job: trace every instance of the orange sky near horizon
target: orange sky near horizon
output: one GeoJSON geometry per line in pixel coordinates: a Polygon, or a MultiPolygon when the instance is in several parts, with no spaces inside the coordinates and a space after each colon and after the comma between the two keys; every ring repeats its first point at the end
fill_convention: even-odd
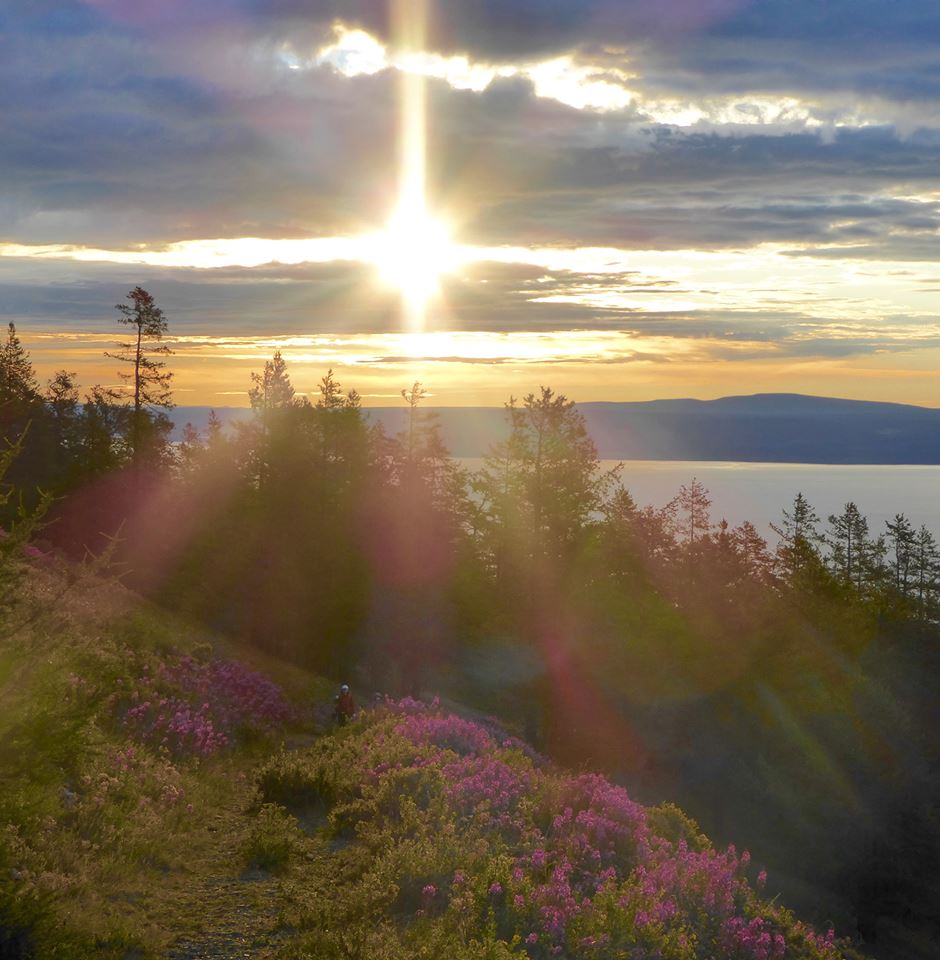
{"type": "MultiPolygon", "coordinates": [[[[940,407],[937,371],[940,366],[940,349],[875,354],[866,358],[779,358],[768,345],[736,344],[730,353],[765,352],[764,356],[728,358],[728,344],[698,340],[659,342],[612,334],[574,333],[511,336],[461,333],[242,338],[188,337],[169,341],[174,351],[167,364],[174,373],[174,397],[178,406],[246,406],[251,373],[260,371],[275,349],[281,349],[297,392],[315,398],[318,380],[331,367],[346,389],[358,389],[366,406],[394,406],[401,402],[400,390],[418,380],[427,387],[431,406],[494,406],[547,385],[577,401],[637,401],[674,398],[706,399],[756,393],[795,393],[940,407]],[[669,350],[668,360],[648,358],[662,348],[669,350]]],[[[118,386],[115,364],[102,354],[115,343],[107,334],[21,334],[21,340],[30,352],[41,383],[59,369],[74,371],[83,390],[97,383],[118,386]]]]}

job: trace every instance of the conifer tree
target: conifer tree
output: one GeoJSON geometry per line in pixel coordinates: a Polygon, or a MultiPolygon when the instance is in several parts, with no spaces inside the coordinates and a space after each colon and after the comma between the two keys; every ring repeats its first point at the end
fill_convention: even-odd
{"type": "Polygon", "coordinates": [[[102,475],[126,463],[129,450],[129,408],[119,403],[119,394],[113,389],[96,385],[85,396],[80,432],[80,472],[82,480],[89,480],[102,475]]]}
{"type": "Polygon", "coordinates": [[[710,533],[712,526],[709,513],[712,502],[707,490],[694,476],[690,484],[682,485],[676,498],[677,508],[682,516],[679,527],[687,547],[691,547],[697,541],[705,537],[710,533]]]}
{"type": "Polygon", "coordinates": [[[171,386],[172,375],[162,358],[173,353],[162,341],[169,328],[163,312],[156,304],[152,295],[138,286],[128,293],[125,299],[131,302],[118,304],[114,307],[120,314],[118,322],[131,328],[131,339],[118,344],[118,352],[105,354],[132,368],[119,374],[132,391],[129,440],[131,455],[135,462],[139,460],[146,445],[153,452],[159,452],[160,441],[166,437],[171,426],[169,420],[161,411],[173,408],[171,386]]]}
{"type": "Polygon", "coordinates": [[[361,404],[360,397],[356,390],[350,390],[348,394],[343,392],[341,383],[337,380],[331,367],[318,385],[320,397],[316,404],[317,409],[326,410],[359,409],[361,404]]]}
{"type": "Polygon", "coordinates": [[[38,384],[29,354],[23,346],[16,332],[15,324],[11,321],[8,325],[6,341],[0,345],[0,406],[10,404],[20,407],[34,403],[38,398],[38,384]]]}
{"type": "Polygon", "coordinates": [[[781,539],[777,549],[777,558],[781,571],[787,580],[792,583],[805,571],[814,567],[820,560],[819,547],[824,541],[818,530],[819,518],[815,511],[800,491],[795,498],[791,510],[783,510],[783,520],[780,526],[771,524],[771,528],[781,539]]]}
{"type": "Polygon", "coordinates": [[[185,481],[193,481],[206,451],[206,446],[198,430],[190,421],[184,425],[181,438],[176,448],[176,466],[179,477],[185,481]]]}
{"type": "Polygon", "coordinates": [[[832,570],[843,582],[852,586],[861,594],[865,594],[869,588],[878,581],[882,573],[882,561],[885,551],[883,539],[870,537],[867,519],[853,501],[845,504],[841,514],[828,516],[830,527],[826,540],[830,548],[829,562],[832,570]]]}
{"type": "Polygon", "coordinates": [[[767,548],[767,542],[759,533],[754,524],[749,521],[745,521],[732,530],[731,534],[739,557],[748,575],[753,579],[759,581],[766,581],[770,579],[773,563],[772,558],[767,548]]]}
{"type": "Polygon", "coordinates": [[[601,470],[596,447],[574,402],[545,386],[538,393],[525,396],[521,408],[512,397],[506,406],[510,429],[509,439],[495,447],[477,478],[476,487],[488,503],[497,505],[502,515],[498,523],[503,535],[510,534],[520,558],[561,560],[567,555],[594,515],[600,511],[619,475],[619,467],[607,471],[601,470]],[[516,530],[508,530],[507,523],[515,524],[516,530]]]}
{"type": "Polygon", "coordinates": [[[54,418],[62,422],[69,420],[77,414],[79,395],[75,372],[64,370],[58,370],[48,382],[45,397],[54,418]]]}
{"type": "Polygon", "coordinates": [[[207,429],[207,446],[211,449],[216,448],[223,440],[223,425],[221,420],[213,408],[209,413],[207,429]]]}
{"type": "Polygon", "coordinates": [[[80,455],[82,415],[79,402],[79,392],[74,371],[58,370],[48,382],[44,396],[54,447],[53,457],[57,464],[56,486],[60,488],[67,487],[75,480],[79,466],[78,459],[80,455]]]}
{"type": "Polygon", "coordinates": [[[421,383],[416,381],[410,389],[401,389],[401,395],[408,407],[408,425],[406,433],[406,442],[405,447],[407,458],[411,463],[415,460],[417,439],[420,425],[418,406],[428,393],[421,383]]]}
{"type": "Polygon", "coordinates": [[[263,488],[276,478],[283,479],[292,475],[300,459],[309,452],[305,441],[310,439],[302,434],[295,414],[310,405],[298,399],[289,375],[287,363],[278,349],[271,359],[265,362],[262,373],[251,373],[250,403],[255,415],[254,422],[250,424],[239,424],[238,429],[244,443],[246,458],[244,466],[259,488],[263,488]]]}
{"type": "Polygon", "coordinates": [[[345,392],[331,368],[318,384],[320,396],[314,406],[313,417],[315,432],[316,455],[324,475],[327,494],[331,496],[343,491],[347,492],[360,488],[364,480],[368,458],[368,436],[365,419],[360,406],[360,397],[356,390],[345,392]]]}
{"type": "Polygon", "coordinates": [[[262,374],[251,373],[252,386],[249,390],[249,397],[252,408],[264,419],[266,415],[274,411],[287,409],[295,403],[295,391],[287,371],[287,365],[280,351],[276,350],[271,360],[266,361],[262,374]]]}
{"type": "MultiPolygon", "coordinates": [[[[527,446],[524,430],[512,429],[506,440],[494,445],[471,481],[472,488],[479,501],[475,530],[495,580],[500,581],[506,572],[511,548],[521,536],[523,500],[523,484],[527,446]]],[[[511,425],[515,427],[516,401],[511,397],[506,406],[507,415],[511,425]]]]}
{"type": "Polygon", "coordinates": [[[902,512],[895,515],[894,521],[886,521],[887,539],[891,549],[891,568],[895,588],[902,596],[907,597],[910,591],[910,582],[916,558],[915,554],[917,541],[917,535],[912,525],[902,512]]]}
{"type": "Polygon", "coordinates": [[[934,536],[926,526],[922,525],[916,533],[912,549],[912,563],[911,576],[916,595],[921,619],[931,619],[940,585],[940,551],[934,536]]]}

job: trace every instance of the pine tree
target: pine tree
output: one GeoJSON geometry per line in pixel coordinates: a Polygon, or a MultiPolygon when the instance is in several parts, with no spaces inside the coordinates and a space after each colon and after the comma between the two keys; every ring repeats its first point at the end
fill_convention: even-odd
{"type": "Polygon", "coordinates": [[[59,421],[66,421],[77,414],[79,395],[75,372],[63,370],[58,370],[48,382],[45,398],[54,418],[59,421]]]}
{"type": "Polygon", "coordinates": [[[190,421],[184,425],[181,438],[176,447],[176,467],[180,478],[186,481],[191,481],[195,478],[199,467],[204,458],[207,448],[198,430],[190,421]]]}
{"type": "Polygon", "coordinates": [[[87,481],[103,475],[126,463],[129,450],[129,408],[119,403],[119,394],[113,389],[96,385],[85,395],[80,428],[80,480],[87,481]]]}
{"type": "Polygon", "coordinates": [[[209,412],[207,431],[207,446],[211,449],[215,449],[224,441],[223,426],[222,422],[214,409],[209,412]]]}
{"type": "Polygon", "coordinates": [[[917,535],[909,520],[902,514],[896,514],[894,521],[886,521],[887,539],[891,547],[891,567],[893,575],[894,587],[904,598],[910,595],[912,570],[916,559],[915,554],[917,539],[917,535]]]}
{"type": "Polygon", "coordinates": [[[829,564],[832,571],[843,583],[853,586],[860,595],[866,594],[884,576],[883,561],[886,551],[883,537],[872,538],[869,533],[868,521],[852,501],[844,505],[842,514],[828,517],[830,528],[825,540],[830,549],[829,564]]]}
{"type": "Polygon", "coordinates": [[[940,551],[933,535],[927,527],[922,525],[916,533],[912,551],[911,576],[918,603],[921,619],[933,619],[933,612],[940,585],[940,551]]]}
{"type": "Polygon", "coordinates": [[[262,374],[251,373],[252,386],[249,390],[249,397],[252,408],[264,419],[269,413],[290,408],[295,402],[295,392],[287,371],[287,365],[278,349],[271,360],[266,361],[262,374]]]}
{"type": "Polygon", "coordinates": [[[765,582],[769,580],[772,572],[773,560],[767,548],[767,542],[758,532],[754,524],[749,521],[745,521],[733,529],[731,534],[734,541],[737,553],[748,576],[756,581],[765,582]]]}
{"type": "Polygon", "coordinates": [[[826,540],[830,549],[830,565],[834,572],[846,583],[852,585],[861,590],[863,578],[864,560],[869,538],[868,520],[861,514],[855,502],[847,502],[840,515],[830,515],[828,519],[830,527],[826,540]]]}
{"type": "Polygon", "coordinates": [[[15,324],[11,321],[8,325],[7,341],[0,345],[0,406],[11,404],[21,407],[34,403],[38,398],[38,385],[30,357],[17,335],[15,324]]]}
{"type": "Polygon", "coordinates": [[[712,502],[706,488],[694,476],[690,484],[681,486],[676,499],[677,508],[683,517],[680,521],[679,527],[687,548],[691,546],[710,533],[712,526],[709,513],[712,502]]]}
{"type": "Polygon", "coordinates": [[[313,408],[313,419],[317,459],[323,472],[327,490],[332,494],[359,488],[363,482],[368,458],[368,440],[365,419],[361,409],[359,394],[354,390],[345,393],[331,368],[321,380],[318,388],[320,396],[313,408]]]}
{"type": "Polygon", "coordinates": [[[567,556],[595,514],[601,511],[619,475],[619,467],[606,471],[601,470],[595,445],[574,402],[543,386],[538,394],[527,394],[520,408],[512,398],[506,406],[510,429],[509,439],[495,447],[475,482],[475,488],[498,512],[496,524],[501,542],[509,537],[520,558],[561,560],[567,556]]]}
{"type": "Polygon", "coordinates": [[[791,510],[783,510],[783,520],[780,526],[771,524],[771,529],[781,538],[777,550],[777,561],[781,572],[788,581],[792,583],[803,573],[814,568],[820,562],[819,547],[824,541],[818,530],[819,517],[801,492],[795,497],[791,510]]]}
{"type": "MultiPolygon", "coordinates": [[[[511,549],[521,538],[524,525],[522,519],[525,467],[527,448],[524,432],[520,429],[511,429],[509,437],[493,446],[480,468],[471,478],[471,487],[479,503],[474,530],[493,577],[498,582],[504,578],[509,565],[511,549]]],[[[511,397],[506,406],[507,415],[511,425],[515,425],[516,401],[511,397]]]]}
{"type": "Polygon", "coordinates": [[[612,571],[636,579],[641,573],[645,579],[652,574],[664,575],[673,567],[676,554],[676,505],[674,500],[661,509],[648,505],[640,508],[633,497],[625,487],[619,485],[604,506],[605,521],[604,532],[608,540],[607,562],[613,567],[612,571]]]}
{"type": "Polygon", "coordinates": [[[316,409],[332,411],[346,409],[359,409],[361,404],[359,395],[356,390],[352,390],[347,394],[343,392],[341,383],[337,380],[331,367],[318,386],[320,397],[316,404],[316,409]]]}
{"type": "Polygon", "coordinates": [[[411,388],[401,390],[401,395],[408,408],[406,429],[387,446],[386,469],[389,480],[411,496],[423,501],[425,508],[432,508],[446,524],[448,535],[452,537],[456,530],[468,522],[467,481],[465,473],[451,457],[443,437],[437,412],[421,410],[420,405],[429,393],[420,382],[415,382],[411,388]]]}
{"type": "Polygon", "coordinates": [[[79,466],[78,459],[80,455],[82,415],[79,402],[79,392],[74,371],[58,370],[48,382],[44,395],[54,448],[54,458],[57,463],[55,482],[58,488],[67,487],[75,480],[79,466]]]}
{"type": "Polygon", "coordinates": [[[310,409],[308,402],[297,397],[289,375],[286,361],[279,350],[265,363],[262,373],[251,373],[250,403],[255,414],[254,423],[237,425],[245,450],[245,468],[259,488],[265,488],[271,481],[292,479],[302,459],[310,454],[310,438],[301,427],[299,414],[310,409]]]}
{"type": "Polygon", "coordinates": [[[418,406],[428,393],[421,383],[416,381],[410,389],[401,389],[401,395],[408,406],[408,425],[406,435],[407,440],[405,448],[409,462],[415,460],[417,434],[420,427],[418,406]]]}
{"type": "Polygon", "coordinates": [[[117,304],[115,308],[120,314],[118,322],[131,328],[131,339],[118,344],[119,352],[105,354],[133,368],[127,372],[121,371],[120,375],[132,391],[129,441],[132,459],[138,461],[147,447],[148,452],[160,454],[171,425],[167,417],[158,412],[173,408],[171,387],[172,373],[167,370],[163,357],[172,354],[171,349],[161,341],[168,330],[166,318],[150,293],[137,286],[124,298],[131,303],[117,304]]]}

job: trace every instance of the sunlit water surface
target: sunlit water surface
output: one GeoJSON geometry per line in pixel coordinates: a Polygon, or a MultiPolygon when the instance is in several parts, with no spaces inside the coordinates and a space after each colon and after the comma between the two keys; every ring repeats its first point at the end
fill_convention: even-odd
{"type": "MultiPolygon", "coordinates": [[[[917,526],[924,524],[940,537],[940,465],[836,465],[642,460],[638,461],[602,461],[606,468],[622,463],[622,480],[639,505],[662,506],[676,494],[680,486],[696,478],[709,490],[712,500],[712,516],[715,521],[725,518],[732,526],[749,519],[774,543],[777,539],[770,529],[771,522],[779,524],[783,507],[791,505],[797,493],[802,492],[824,522],[830,514],[839,512],[846,502],[853,500],[868,519],[872,534],[884,533],[885,522],[901,511],[917,526]]],[[[470,469],[476,469],[482,461],[469,459],[462,462],[470,469]]]]}

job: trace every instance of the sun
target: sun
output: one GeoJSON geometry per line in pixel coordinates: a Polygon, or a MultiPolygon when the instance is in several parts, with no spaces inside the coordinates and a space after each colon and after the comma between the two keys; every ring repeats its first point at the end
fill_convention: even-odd
{"type": "MultiPolygon", "coordinates": [[[[448,223],[430,214],[427,199],[427,172],[428,158],[426,77],[419,71],[398,69],[398,203],[384,230],[370,238],[371,257],[383,281],[399,289],[401,295],[405,325],[410,333],[423,332],[427,327],[429,306],[440,294],[441,279],[461,262],[461,248],[452,242],[448,223]]],[[[397,47],[420,55],[425,49],[429,0],[392,0],[392,19],[397,47]]]]}
{"type": "Polygon", "coordinates": [[[455,269],[460,263],[460,250],[452,240],[450,230],[446,222],[429,214],[422,203],[401,204],[389,220],[386,229],[373,238],[372,258],[383,281],[400,290],[412,330],[421,328],[430,303],[440,295],[441,278],[455,269]]]}

